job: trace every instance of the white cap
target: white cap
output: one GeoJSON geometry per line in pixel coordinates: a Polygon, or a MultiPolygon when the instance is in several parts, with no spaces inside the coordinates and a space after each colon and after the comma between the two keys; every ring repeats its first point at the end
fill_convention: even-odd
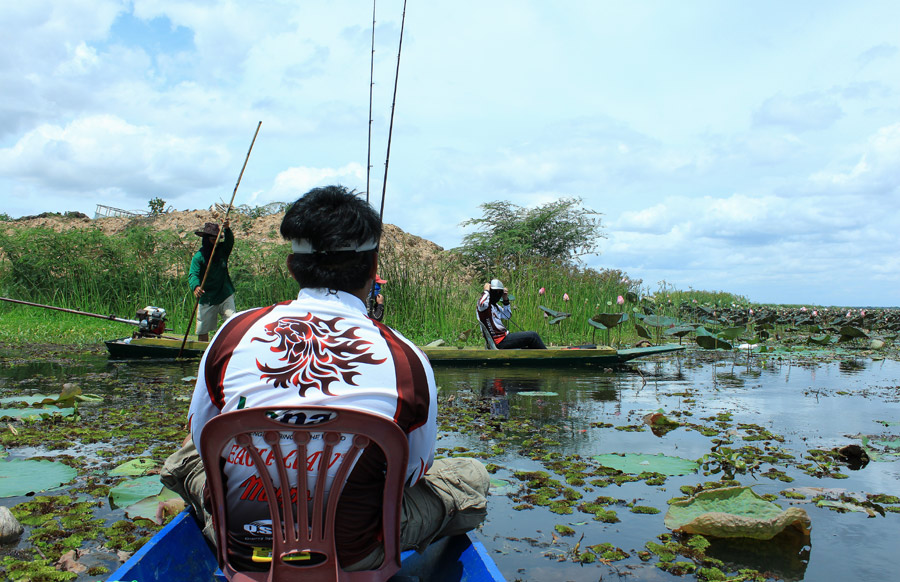
{"type": "Polygon", "coordinates": [[[490,283],[490,288],[496,290],[500,290],[504,289],[504,286],[502,282],[498,279],[493,279],[490,283]]]}

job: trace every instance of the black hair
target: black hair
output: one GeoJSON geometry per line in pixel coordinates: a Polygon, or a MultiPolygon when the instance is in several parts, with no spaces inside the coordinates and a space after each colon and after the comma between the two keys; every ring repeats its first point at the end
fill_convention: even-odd
{"type": "MultiPolygon", "coordinates": [[[[380,217],[369,204],[344,186],[335,185],[312,189],[290,206],[286,212],[280,227],[280,234],[287,240],[303,239],[308,241],[314,249],[340,248],[350,243],[361,243],[380,239],[382,229],[380,217]]],[[[290,270],[301,287],[324,288],[353,292],[364,287],[375,263],[376,251],[326,251],[309,254],[293,253],[288,260],[290,270]]]]}

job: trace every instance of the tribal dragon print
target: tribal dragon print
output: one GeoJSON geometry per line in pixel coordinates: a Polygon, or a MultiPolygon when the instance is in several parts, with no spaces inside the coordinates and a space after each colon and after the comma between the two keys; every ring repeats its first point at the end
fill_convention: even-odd
{"type": "Polygon", "coordinates": [[[372,343],[361,339],[356,334],[357,327],[350,327],[340,332],[337,324],[345,318],[338,317],[328,320],[308,314],[302,317],[284,317],[265,326],[267,338],[255,337],[251,340],[272,344],[270,351],[280,355],[278,361],[286,363],[282,366],[271,366],[256,360],[257,367],[262,372],[261,379],[273,382],[275,387],[288,388],[293,385],[299,388],[299,397],[304,397],[307,390],[315,388],[330,396],[329,386],[332,382],[339,381],[355,386],[354,378],[361,373],[354,369],[361,364],[382,364],[386,359],[375,359],[368,351],[372,343]]]}

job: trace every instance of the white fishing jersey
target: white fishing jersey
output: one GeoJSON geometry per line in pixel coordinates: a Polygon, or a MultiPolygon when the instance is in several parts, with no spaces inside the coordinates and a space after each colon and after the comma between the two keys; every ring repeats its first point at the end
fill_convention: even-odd
{"type": "MultiPolygon", "coordinates": [[[[188,420],[193,440],[199,451],[201,430],[207,421],[218,414],[250,407],[275,407],[287,409],[311,405],[339,406],[377,414],[394,420],[409,437],[409,460],[406,474],[408,486],[421,479],[433,462],[437,430],[437,399],[433,371],[425,355],[401,334],[367,317],[364,303],[353,294],[323,289],[302,289],[296,300],[238,313],[227,321],[216,335],[201,360],[188,420]]],[[[228,483],[229,507],[243,504],[241,514],[246,513],[248,500],[261,502],[258,486],[250,476],[255,474],[241,450],[226,451],[225,472],[228,483]]],[[[249,537],[254,537],[252,521],[244,521],[249,537]]],[[[370,545],[361,540],[360,552],[370,545]]],[[[360,534],[357,529],[345,535],[360,534]]]]}

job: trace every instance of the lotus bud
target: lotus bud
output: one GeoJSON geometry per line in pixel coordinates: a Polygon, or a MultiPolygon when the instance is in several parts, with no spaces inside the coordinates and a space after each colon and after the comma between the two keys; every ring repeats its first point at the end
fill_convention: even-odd
{"type": "Polygon", "coordinates": [[[545,288],[543,287],[541,287],[538,292],[540,296],[545,294],[545,288]]]}
{"type": "Polygon", "coordinates": [[[563,298],[564,301],[568,302],[570,299],[570,298],[567,293],[564,293],[563,298]]]}
{"type": "Polygon", "coordinates": [[[621,295],[619,295],[616,301],[618,305],[624,305],[625,301],[623,296],[621,295]]]}

